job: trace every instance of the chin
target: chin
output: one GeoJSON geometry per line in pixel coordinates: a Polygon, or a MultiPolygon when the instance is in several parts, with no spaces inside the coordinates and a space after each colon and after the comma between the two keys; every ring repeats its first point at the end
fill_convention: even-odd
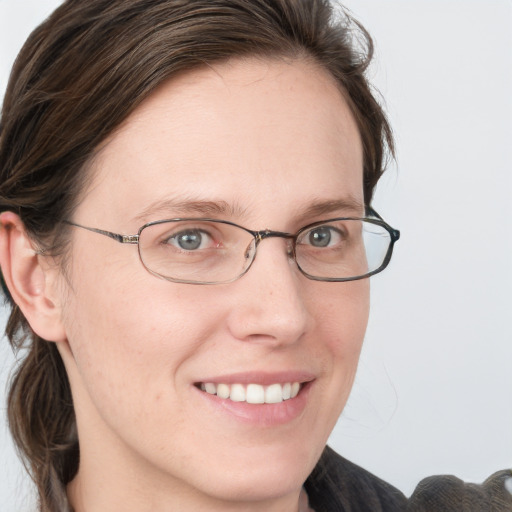
{"type": "Polygon", "coordinates": [[[245,450],[241,449],[230,458],[224,457],[217,467],[213,467],[207,472],[203,487],[206,493],[227,501],[237,501],[244,500],[257,501],[282,497],[299,491],[313,469],[323,450],[323,445],[315,449],[306,441],[292,443],[296,446],[255,446],[245,450]]]}

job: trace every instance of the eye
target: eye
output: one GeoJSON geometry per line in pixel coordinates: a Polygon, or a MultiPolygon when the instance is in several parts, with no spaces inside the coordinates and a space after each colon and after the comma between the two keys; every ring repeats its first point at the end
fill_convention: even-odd
{"type": "Polygon", "coordinates": [[[341,235],[338,230],[331,226],[323,225],[325,226],[319,226],[312,229],[306,234],[304,242],[314,247],[320,248],[329,247],[335,245],[339,243],[341,239],[341,235]]]}
{"type": "Polygon", "coordinates": [[[187,229],[179,232],[166,239],[165,242],[185,251],[193,251],[201,249],[206,249],[212,247],[213,243],[212,237],[205,231],[197,229],[187,229]]]}

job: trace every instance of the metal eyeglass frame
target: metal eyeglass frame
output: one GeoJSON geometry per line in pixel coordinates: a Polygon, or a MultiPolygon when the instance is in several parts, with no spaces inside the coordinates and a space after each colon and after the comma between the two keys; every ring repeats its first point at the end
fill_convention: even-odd
{"type": "Polygon", "coordinates": [[[367,207],[366,217],[362,218],[356,217],[340,217],[319,221],[306,225],[294,234],[266,229],[257,231],[248,229],[233,222],[211,218],[174,218],[149,222],[140,227],[137,234],[125,235],[82,225],[66,220],[66,224],[103,235],[123,244],[138,245],[139,259],[148,272],[158,277],[171,282],[190,284],[225,284],[235,281],[247,273],[255,260],[259,243],[264,239],[275,237],[293,240],[292,249],[287,255],[292,256],[300,272],[307,278],[311,280],[327,282],[344,282],[364,279],[381,272],[387,267],[391,259],[395,242],[400,239],[400,231],[393,228],[383,220],[381,216],[371,207],[367,207]],[[255,241],[254,255],[250,263],[245,270],[234,278],[227,281],[210,282],[182,280],[169,277],[158,273],[147,267],[140,252],[139,238],[143,230],[150,226],[170,222],[188,221],[190,220],[219,223],[230,225],[241,229],[252,235],[255,241]],[[363,275],[345,278],[318,277],[309,274],[302,269],[297,260],[295,250],[296,241],[301,233],[317,225],[324,224],[335,220],[362,220],[383,227],[390,235],[390,243],[382,264],[376,269],[363,275]]]}

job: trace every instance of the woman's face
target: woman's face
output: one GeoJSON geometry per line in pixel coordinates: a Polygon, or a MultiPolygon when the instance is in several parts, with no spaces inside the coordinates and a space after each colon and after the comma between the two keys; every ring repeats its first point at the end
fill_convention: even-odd
{"type": "MultiPolygon", "coordinates": [[[[350,392],[367,322],[369,298],[369,280],[343,283],[318,282],[306,279],[287,255],[287,241],[279,237],[262,240],[250,272],[230,284],[194,285],[169,282],[151,275],[140,262],[137,248],[82,229],[72,228],[71,257],[62,289],[63,321],[69,345],[60,344],[74,393],[81,448],[80,480],[96,481],[100,488],[124,488],[125,495],[151,497],[155,504],[171,493],[174,499],[195,499],[198,503],[284,499],[298,491],[318,459],[350,392]],[[254,385],[253,390],[296,382],[302,383],[297,397],[274,404],[248,404],[201,391],[201,384],[254,385]]],[[[203,68],[169,81],[140,106],[110,139],[92,165],[92,181],[73,217],[76,223],[130,235],[146,222],[175,217],[216,217],[250,228],[294,232],[308,223],[338,216],[363,214],[362,150],[357,127],[343,98],[330,76],[310,63],[246,59],[203,68]]]]}

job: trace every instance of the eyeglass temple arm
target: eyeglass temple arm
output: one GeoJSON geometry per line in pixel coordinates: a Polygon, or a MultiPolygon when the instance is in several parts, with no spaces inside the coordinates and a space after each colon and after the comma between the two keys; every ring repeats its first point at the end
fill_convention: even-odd
{"type": "Polygon", "coordinates": [[[85,226],[69,221],[63,221],[67,224],[87,230],[96,233],[106,236],[120,243],[137,244],[139,240],[139,235],[125,235],[119,234],[104,230],[89,227],[85,226]]]}
{"type": "Polygon", "coordinates": [[[366,208],[366,215],[372,217],[374,217],[385,223],[389,228],[392,235],[392,237],[393,243],[400,239],[400,231],[393,228],[386,223],[383,219],[372,207],[368,205],[366,208]]]}
{"type": "Polygon", "coordinates": [[[368,205],[366,208],[366,215],[372,217],[374,217],[382,221],[383,221],[382,217],[370,206],[368,205]]]}

